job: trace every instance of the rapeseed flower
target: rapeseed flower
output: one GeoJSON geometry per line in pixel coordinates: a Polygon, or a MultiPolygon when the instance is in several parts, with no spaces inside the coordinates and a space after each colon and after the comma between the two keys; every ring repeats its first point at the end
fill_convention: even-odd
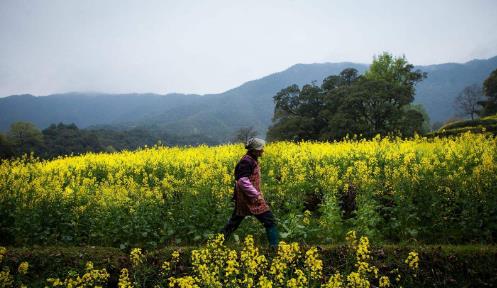
{"type": "Polygon", "coordinates": [[[408,256],[406,260],[404,261],[409,267],[410,268],[416,271],[419,267],[419,257],[417,252],[415,251],[411,251],[408,256]]]}
{"type": "Polygon", "coordinates": [[[4,258],[7,251],[7,249],[5,247],[1,246],[0,247],[0,263],[2,262],[4,258]]]}
{"type": "Polygon", "coordinates": [[[134,287],[132,283],[129,278],[129,274],[128,269],[124,268],[120,270],[121,271],[118,283],[118,287],[121,288],[132,288],[134,287]]]}
{"type": "Polygon", "coordinates": [[[304,263],[305,267],[309,272],[310,270],[310,278],[314,280],[317,280],[321,278],[323,266],[323,262],[319,258],[316,247],[312,247],[312,248],[308,250],[305,254],[305,259],[304,263]]]}
{"type": "Polygon", "coordinates": [[[391,284],[389,279],[388,276],[382,276],[379,281],[379,286],[380,288],[384,288],[391,287],[391,284]]]}
{"type": "Polygon", "coordinates": [[[142,264],[144,260],[144,256],[142,253],[142,252],[141,248],[133,248],[130,253],[130,260],[132,264],[133,267],[137,267],[138,265],[142,264]]]}
{"type": "Polygon", "coordinates": [[[19,274],[23,275],[27,274],[29,266],[28,262],[24,262],[26,261],[23,262],[22,261],[18,267],[18,270],[19,274]]]}

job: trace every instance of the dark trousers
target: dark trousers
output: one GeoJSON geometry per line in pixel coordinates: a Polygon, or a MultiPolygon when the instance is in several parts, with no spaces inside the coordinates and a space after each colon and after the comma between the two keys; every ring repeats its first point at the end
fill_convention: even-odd
{"type": "MultiPolygon", "coordinates": [[[[274,216],[271,211],[269,211],[256,215],[251,215],[258,219],[263,225],[266,229],[268,240],[271,246],[277,246],[277,242],[278,238],[277,234],[276,223],[274,216]]],[[[242,216],[236,215],[236,210],[235,210],[225,226],[222,230],[222,232],[227,240],[231,234],[237,229],[242,221],[246,216],[242,216]]]]}

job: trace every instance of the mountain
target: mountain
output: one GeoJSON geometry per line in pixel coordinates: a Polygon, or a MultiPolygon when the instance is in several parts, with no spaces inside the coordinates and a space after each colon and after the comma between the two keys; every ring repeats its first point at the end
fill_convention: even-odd
{"type": "MultiPolygon", "coordinates": [[[[272,97],[280,90],[292,84],[303,85],[315,81],[319,85],[325,77],[340,73],[343,69],[351,67],[363,73],[369,65],[345,62],[341,63],[307,64],[297,64],[283,71],[249,82],[220,94],[195,95],[173,94],[162,95],[154,94],[124,94],[76,93],[58,94],[40,97],[29,95],[18,95],[0,98],[0,130],[5,132],[13,121],[30,121],[42,129],[55,122],[74,123],[82,128],[98,125],[110,125],[123,128],[140,126],[163,130],[180,135],[203,134],[223,142],[229,139],[239,127],[252,126],[264,135],[271,122],[274,106],[272,97]]],[[[418,84],[415,102],[424,105],[432,121],[443,121],[453,116],[454,112],[452,102],[463,88],[474,83],[482,83],[497,66],[497,56],[486,60],[475,60],[462,64],[452,63],[414,67],[428,73],[428,78],[418,84]]]]}
{"type": "Polygon", "coordinates": [[[432,123],[439,121],[442,122],[454,116],[455,112],[453,105],[454,100],[465,87],[473,84],[477,84],[481,85],[493,70],[497,69],[497,56],[486,60],[475,60],[462,64],[453,63],[425,66],[414,67],[428,73],[428,77],[416,86],[416,92],[415,103],[423,104],[429,115],[432,123]]]}
{"type": "Polygon", "coordinates": [[[131,122],[136,121],[152,113],[159,113],[185,105],[192,104],[201,96],[194,95],[170,94],[166,95],[148,94],[128,94],[116,95],[96,93],[68,93],[37,97],[30,95],[18,95],[0,98],[0,130],[5,131],[14,121],[27,121],[35,123],[40,128],[45,128],[51,124],[60,122],[69,123],[74,123],[83,128],[93,125],[102,124],[117,124],[123,122],[131,122]]]}

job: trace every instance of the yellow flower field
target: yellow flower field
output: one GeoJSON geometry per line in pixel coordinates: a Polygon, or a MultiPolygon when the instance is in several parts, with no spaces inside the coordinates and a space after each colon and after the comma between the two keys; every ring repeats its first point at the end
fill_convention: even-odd
{"type": "MultiPolygon", "coordinates": [[[[418,137],[412,140],[381,138],[370,140],[350,140],[334,143],[299,143],[279,142],[269,144],[261,160],[263,193],[277,218],[281,239],[323,243],[342,241],[348,229],[354,229],[376,240],[396,242],[412,239],[428,243],[495,242],[497,216],[497,140],[490,136],[468,133],[456,138],[427,139],[418,137]],[[345,195],[353,195],[350,215],[344,218],[345,195]]],[[[225,145],[216,147],[169,148],[165,147],[153,147],[131,152],[108,154],[90,154],[47,161],[21,159],[3,162],[0,166],[0,214],[3,244],[12,245],[45,244],[87,244],[122,247],[149,247],[202,241],[222,227],[232,211],[231,201],[234,165],[245,152],[242,145],[225,145]]],[[[237,232],[238,239],[249,234],[260,235],[262,226],[246,220],[237,232]]]]}

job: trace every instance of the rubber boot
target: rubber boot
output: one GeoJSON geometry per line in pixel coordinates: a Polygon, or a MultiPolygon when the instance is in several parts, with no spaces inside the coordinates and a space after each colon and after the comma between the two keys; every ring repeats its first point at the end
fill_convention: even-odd
{"type": "Polygon", "coordinates": [[[278,231],[276,225],[269,227],[266,228],[266,232],[269,244],[271,249],[276,250],[278,246],[278,231]]]}

